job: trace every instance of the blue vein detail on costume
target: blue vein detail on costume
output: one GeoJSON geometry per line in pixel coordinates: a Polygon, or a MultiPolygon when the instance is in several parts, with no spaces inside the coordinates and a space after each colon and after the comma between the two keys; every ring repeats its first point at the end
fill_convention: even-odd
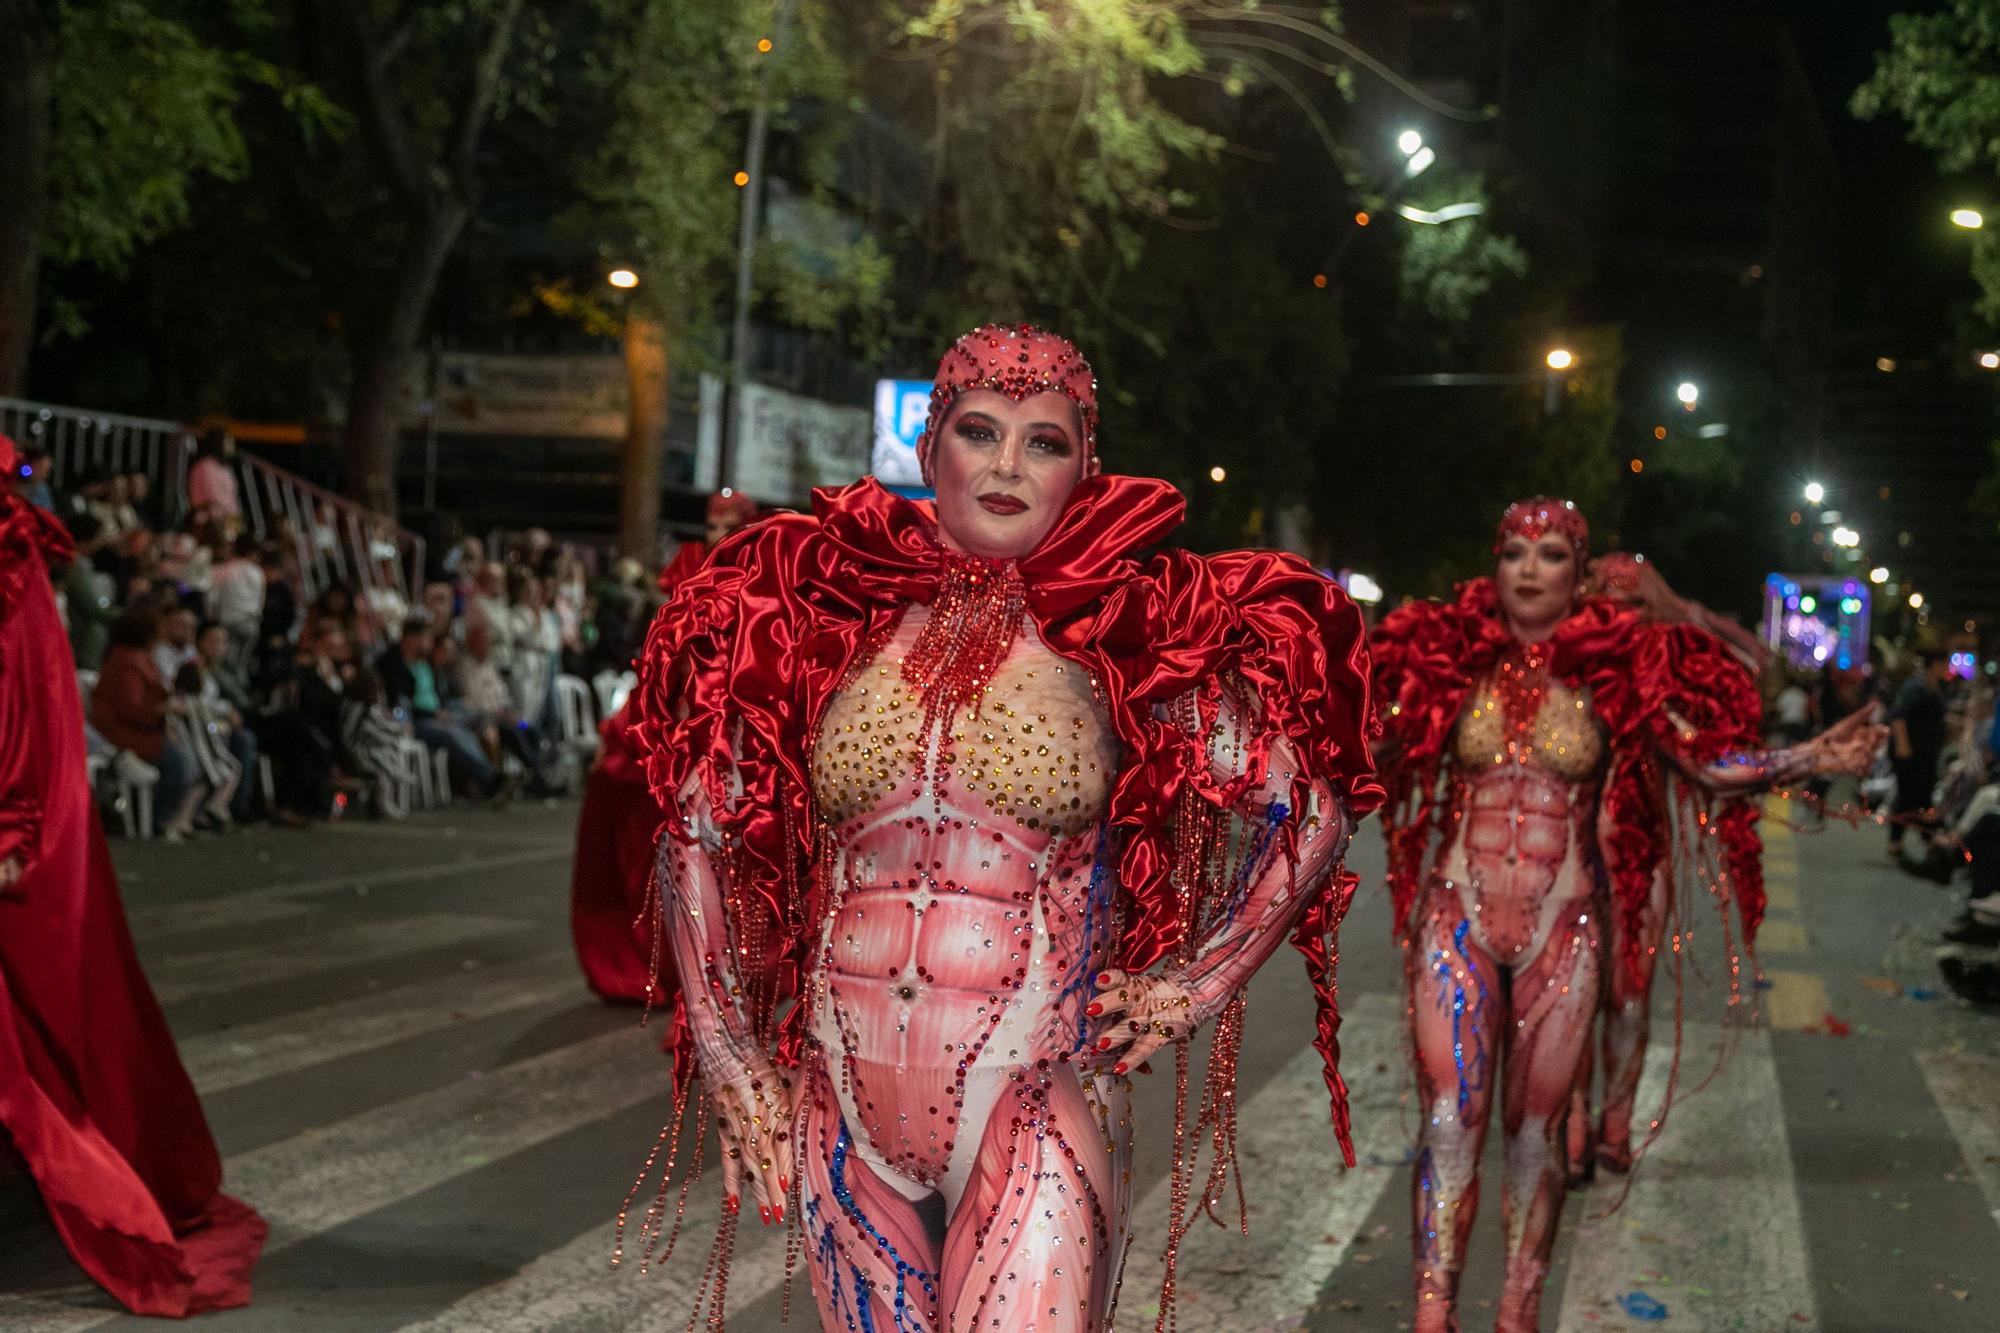
{"type": "MultiPolygon", "coordinates": [[[[1468,1075],[1462,1030],[1467,1017],[1467,994],[1464,982],[1453,965],[1448,952],[1441,948],[1432,953],[1431,964],[1438,981],[1438,1004],[1440,1008],[1449,1003],[1452,1015],[1453,1051],[1458,1077],[1457,1107],[1461,1112],[1465,1109],[1474,1090],[1484,1086],[1489,1057],[1476,1024],[1474,1030],[1473,1075],[1468,1075]]],[[[1476,985],[1478,994],[1470,1016],[1476,1019],[1483,1012],[1488,998],[1486,986],[1464,947],[1471,924],[1462,919],[1453,930],[1453,946],[1465,966],[1464,974],[1476,985]]]]}
{"type": "MultiPolygon", "coordinates": [[[[814,1248],[814,1261],[825,1274],[826,1289],[833,1308],[828,1313],[842,1318],[847,1333],[864,1333],[847,1292],[841,1269],[833,1229],[830,1224],[820,1224],[819,1199],[806,1198],[806,1226],[809,1233],[818,1225],[817,1238],[814,1248]]],[[[857,1271],[857,1289],[866,1287],[857,1271]]]]}
{"type": "Polygon", "coordinates": [[[1416,1164],[1417,1179],[1422,1202],[1421,1207],[1422,1214],[1420,1239],[1423,1258],[1426,1263],[1435,1265],[1441,1262],[1438,1215],[1439,1205],[1432,1150],[1425,1146],[1419,1155],[1416,1164]]]}
{"type": "MultiPolygon", "coordinates": [[[[907,1323],[907,1280],[914,1275],[929,1297],[937,1298],[936,1276],[907,1263],[883,1234],[876,1229],[857,1205],[846,1183],[845,1170],[852,1143],[851,1134],[843,1118],[830,1164],[829,1174],[832,1193],[854,1225],[893,1261],[896,1267],[895,1326],[899,1333],[912,1333],[907,1323]]],[[[857,1267],[854,1274],[856,1285],[856,1310],[861,1333],[874,1333],[870,1301],[870,1286],[857,1267]]]]}
{"type": "Polygon", "coordinates": [[[1071,1049],[1072,1054],[1082,1051],[1087,1043],[1089,1023],[1086,1013],[1091,993],[1089,988],[1098,970],[1094,957],[1100,937],[1109,938],[1115,884],[1110,857],[1111,840],[1105,823],[1100,821],[1094,863],[1084,905],[1082,935],[1075,958],[1057,996],[1057,1012],[1074,997],[1076,1009],[1076,1037],[1071,1049]]]}
{"type": "Polygon", "coordinates": [[[1250,851],[1236,875],[1222,925],[1229,926],[1248,898],[1250,888],[1256,876],[1260,874],[1278,828],[1289,816],[1290,810],[1283,802],[1275,801],[1267,808],[1264,826],[1258,830],[1250,851]]]}

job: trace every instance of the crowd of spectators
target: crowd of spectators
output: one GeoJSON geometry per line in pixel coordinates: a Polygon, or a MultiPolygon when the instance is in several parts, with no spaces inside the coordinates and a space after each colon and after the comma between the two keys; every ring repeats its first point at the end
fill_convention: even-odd
{"type": "Polygon", "coordinates": [[[293,825],[363,813],[395,820],[440,777],[461,797],[505,804],[518,793],[564,791],[574,779],[576,759],[562,743],[561,676],[624,672],[658,600],[636,562],[619,562],[593,583],[585,554],[536,531],[503,542],[490,556],[483,541],[468,537],[438,560],[429,581],[408,582],[396,547],[380,542],[370,554],[380,563],[363,591],[335,582],[308,601],[298,559],[300,545],[329,538],[333,516],[314,515],[314,531],[249,534],[239,505],[233,443],[219,434],[203,441],[189,474],[184,516],[164,514],[145,473],[96,470],[50,485],[47,453],[28,447],[18,493],[60,517],[76,539],[78,558],[54,576],[84,699],[94,774],[107,804],[149,789],[159,835],[177,841],[258,818],[293,825]]]}

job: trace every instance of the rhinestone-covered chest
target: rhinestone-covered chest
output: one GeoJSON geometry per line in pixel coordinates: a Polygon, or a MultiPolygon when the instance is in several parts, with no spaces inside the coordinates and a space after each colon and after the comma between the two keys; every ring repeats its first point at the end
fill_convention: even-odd
{"type": "Polygon", "coordinates": [[[1586,693],[1572,690],[1555,679],[1543,679],[1532,684],[1541,696],[1525,729],[1510,721],[1502,682],[1490,676],[1473,691],[1457,728],[1455,752],[1459,762],[1475,772],[1511,763],[1532,764],[1566,781],[1581,781],[1597,768],[1603,752],[1603,740],[1586,693]]]}
{"type": "MultiPolygon", "coordinates": [[[[1022,631],[979,699],[952,717],[936,774],[953,806],[993,812],[1036,832],[1068,836],[1092,826],[1103,816],[1116,757],[1112,732],[1084,670],[1050,653],[1029,628],[1022,631]]],[[[914,606],[897,633],[827,708],[814,749],[813,785],[822,813],[836,825],[860,817],[894,795],[911,793],[930,779],[928,738],[923,735],[924,706],[901,672],[901,662],[923,627],[924,608],[914,606]]]]}

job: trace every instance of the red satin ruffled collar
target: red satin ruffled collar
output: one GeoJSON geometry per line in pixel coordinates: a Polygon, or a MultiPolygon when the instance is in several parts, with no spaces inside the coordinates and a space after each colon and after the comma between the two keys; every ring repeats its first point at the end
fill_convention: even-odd
{"type": "MultiPolygon", "coordinates": [[[[1038,616],[1053,619],[1094,600],[1137,571],[1135,554],[1166,539],[1184,520],[1186,501],[1174,487],[1159,479],[1101,474],[1082,481],[1045,539],[1018,564],[1038,616]]],[[[942,564],[934,505],[894,495],[871,477],[845,487],[816,489],[811,502],[822,535],[864,572],[866,585],[884,599],[928,601],[942,564]]]]}

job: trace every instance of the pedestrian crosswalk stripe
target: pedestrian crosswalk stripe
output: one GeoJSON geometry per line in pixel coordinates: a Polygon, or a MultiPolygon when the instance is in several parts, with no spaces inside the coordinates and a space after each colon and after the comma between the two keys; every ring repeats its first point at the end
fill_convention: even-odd
{"type": "Polygon", "coordinates": [[[282,1249],[474,1169],[657,1096],[665,1106],[669,1071],[650,1034],[634,1025],[457,1082],[228,1159],[225,1164],[225,1187],[254,1204],[272,1224],[271,1250],[282,1249]]]}
{"type": "Polygon", "coordinates": [[[1765,972],[1769,987],[1765,994],[1763,1008],[1772,1029],[1783,1031],[1801,1031],[1820,1026],[1831,1007],[1825,983],[1820,976],[1812,973],[1776,969],[1765,972]]]}
{"type": "MultiPolygon", "coordinates": [[[[699,1204],[691,1203],[688,1225],[672,1261],[643,1275],[630,1263],[615,1272],[607,1267],[615,1241],[614,1224],[605,1224],[536,1259],[512,1277],[468,1295],[434,1318],[407,1325],[398,1333],[541,1333],[548,1329],[570,1333],[683,1333],[697,1295],[713,1225],[713,1198],[699,1204]]],[[[785,1245],[783,1229],[759,1227],[753,1223],[741,1227],[729,1274],[730,1311],[733,1315],[776,1289],[784,1277],[785,1245]]],[[[795,1276],[792,1328],[804,1333],[815,1323],[807,1275],[802,1264],[795,1276]]]]}
{"type": "Polygon", "coordinates": [[[567,848],[548,847],[539,849],[411,866],[388,865],[373,869],[295,881],[281,881],[232,890],[226,894],[163,905],[128,907],[128,919],[135,935],[142,938],[206,926],[221,929],[269,918],[267,903],[340,890],[371,890],[461,877],[544,862],[566,860],[571,854],[567,848]]]}
{"type": "Polygon", "coordinates": [[[265,1021],[190,1038],[179,1043],[183,1061],[201,1094],[209,1095],[467,1022],[508,1012],[572,1001],[589,1003],[572,960],[566,955],[549,955],[467,971],[455,970],[414,984],[373,992],[306,1010],[287,1013],[265,1021]]]}
{"type": "MultiPolygon", "coordinates": [[[[1569,1201],[1579,1227],[1562,1295],[1558,1333],[1596,1333],[1627,1320],[1618,1298],[1640,1290],[1666,1307],[1674,1327],[1698,1329],[1815,1329],[1819,1324],[1770,1031],[1742,1032],[1725,1067],[1707,1087],[1677,1102],[1618,1211],[1602,1216],[1626,1184],[1622,1177],[1602,1175],[1585,1196],[1569,1201]]],[[[1672,1055],[1672,1030],[1658,1029],[1649,1045],[1639,1107],[1655,1107],[1672,1055]]]]}
{"type": "Polygon", "coordinates": [[[1915,1057],[1932,1095],[1944,1115],[1963,1156],[1981,1188],[1991,1216],[2000,1224],[2000,1120],[1996,1120],[1995,1106],[2000,1104],[2000,1059],[1965,1052],[1918,1051],[1915,1057]]]}
{"type": "MultiPolygon", "coordinates": [[[[1251,1211],[1249,1237],[1234,1228],[1197,1223],[1180,1250],[1178,1326],[1184,1333],[1233,1333],[1276,1325],[1310,1310],[1384,1190],[1405,1182],[1409,1132],[1401,1105],[1409,1067],[1403,1049],[1403,1008],[1397,997],[1372,993],[1356,1001],[1341,1030],[1342,1066],[1351,1088],[1357,1169],[1343,1168],[1328,1117],[1328,1096],[1317,1051],[1307,1046],[1239,1109],[1239,1158],[1251,1211]]],[[[1163,1270],[1159,1246],[1167,1231],[1170,1202],[1166,1180],[1154,1184],[1135,1211],[1133,1245],[1124,1274],[1118,1329],[1151,1329],[1163,1270]]],[[[1233,1200],[1222,1212],[1233,1217],[1233,1200]]]]}
{"type": "Polygon", "coordinates": [[[527,928],[517,919],[443,913],[433,913],[373,921],[324,931],[302,931],[252,947],[240,945],[175,954],[161,959],[149,969],[156,996],[165,1005],[262,984],[294,980],[317,973],[455,945],[527,928]]]}

